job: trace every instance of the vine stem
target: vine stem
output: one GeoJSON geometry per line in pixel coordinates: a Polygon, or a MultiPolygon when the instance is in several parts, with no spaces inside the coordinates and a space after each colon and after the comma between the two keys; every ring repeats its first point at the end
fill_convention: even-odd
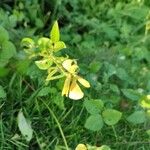
{"type": "Polygon", "coordinates": [[[41,99],[40,99],[47,108],[54,119],[59,129],[64,142],[66,149],[66,150],[70,150],[69,149],[67,142],[67,141],[64,134],[61,126],[56,116],[49,106],[41,99]]]}

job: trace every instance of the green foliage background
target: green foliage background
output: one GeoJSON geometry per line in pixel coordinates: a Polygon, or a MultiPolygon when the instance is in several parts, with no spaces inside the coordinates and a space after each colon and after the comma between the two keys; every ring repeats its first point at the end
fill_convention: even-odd
{"type": "Polygon", "coordinates": [[[9,150],[17,149],[21,150],[28,149],[56,150],[65,149],[61,135],[55,120],[51,115],[43,102],[44,101],[47,105],[55,114],[61,125],[68,144],[71,149],[74,149],[78,143],[84,143],[92,145],[100,146],[104,144],[109,146],[115,150],[149,150],[150,130],[150,115],[148,110],[150,107],[149,98],[146,97],[150,92],[150,38],[149,33],[145,34],[145,27],[150,19],[150,4],[149,0],[73,0],[45,0],[41,1],[35,0],[17,0],[13,1],[1,0],[0,3],[0,149],[5,150],[9,150]],[[91,88],[85,91],[85,99],[78,101],[74,101],[60,96],[64,81],[55,81],[46,86],[44,85],[45,77],[45,72],[38,69],[34,63],[27,59],[20,44],[22,38],[27,37],[37,39],[42,36],[48,36],[54,20],[58,19],[61,33],[61,39],[67,44],[67,48],[62,53],[63,56],[67,55],[78,60],[81,75],[85,77],[91,84],[91,88]],[[25,115],[31,122],[32,128],[34,131],[32,140],[27,143],[19,131],[17,123],[17,115],[21,108],[25,115]],[[116,121],[115,125],[109,120],[101,118],[108,115],[107,111],[113,110],[117,111],[118,115],[116,114],[113,121],[116,121]],[[95,122],[99,116],[99,122],[95,122]]]}

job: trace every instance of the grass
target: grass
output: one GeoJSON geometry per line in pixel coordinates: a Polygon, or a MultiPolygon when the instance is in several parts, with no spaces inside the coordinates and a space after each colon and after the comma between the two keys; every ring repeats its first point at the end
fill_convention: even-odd
{"type": "MultiPolygon", "coordinates": [[[[82,143],[98,146],[107,145],[113,150],[150,150],[150,135],[146,133],[150,126],[149,115],[144,123],[135,125],[127,121],[127,117],[136,110],[146,110],[139,106],[137,101],[133,101],[131,94],[131,98],[123,94],[122,89],[143,90],[143,95],[149,94],[150,90],[150,83],[149,79],[150,75],[149,66],[150,66],[149,51],[149,34],[144,35],[145,25],[149,19],[145,19],[150,6],[149,2],[145,0],[143,3],[118,1],[111,1],[103,0],[101,4],[97,5],[96,1],[79,0],[78,4],[76,0],[66,0],[62,6],[58,2],[53,8],[52,16],[46,19],[46,24],[42,29],[34,24],[37,18],[42,20],[44,13],[48,15],[49,11],[46,5],[51,4],[51,8],[54,2],[41,1],[43,9],[38,11],[36,18],[32,18],[31,23],[29,9],[30,4],[26,3],[25,8],[27,9],[20,11],[24,14],[23,21],[18,21],[16,27],[5,26],[10,35],[10,41],[13,41],[17,48],[18,56],[14,59],[10,59],[6,67],[9,71],[7,76],[0,78],[0,83],[6,92],[7,97],[0,100],[0,150],[70,150],[74,150],[77,144],[82,143]],[[80,73],[91,82],[91,88],[85,91],[85,98],[79,101],[75,101],[61,97],[62,81],[51,82],[48,86],[52,90],[44,96],[39,96],[39,93],[44,86],[45,74],[35,67],[32,63],[28,66],[28,63],[21,67],[23,60],[17,60],[22,53],[22,48],[19,47],[20,41],[25,35],[37,39],[39,34],[49,35],[50,22],[58,16],[63,40],[67,43],[69,48],[63,51],[62,54],[78,59],[80,67],[80,73]],[[122,117],[118,124],[111,126],[104,125],[102,130],[94,132],[89,130],[84,127],[85,122],[89,115],[87,111],[84,107],[83,103],[86,98],[90,99],[99,98],[104,102],[107,108],[115,108],[123,113],[122,117]],[[30,142],[26,142],[24,137],[22,137],[17,124],[17,116],[20,109],[22,109],[24,114],[31,122],[33,130],[33,137],[30,142]],[[113,74],[118,68],[123,70],[117,74],[113,74]],[[25,21],[29,24],[28,28],[24,26],[25,21]],[[141,12],[139,16],[136,12],[141,12]],[[117,85],[114,89],[112,85],[117,85]],[[91,63],[95,64],[92,67],[91,63]],[[12,30],[14,34],[12,36],[12,30]]],[[[16,0],[16,10],[19,10],[18,1],[16,0]]],[[[8,9],[3,4],[4,12],[8,9]]],[[[35,7],[38,2],[36,2],[32,5],[35,7]]],[[[13,12],[10,4],[9,10],[13,12]]]]}
{"type": "Polygon", "coordinates": [[[84,126],[85,119],[89,116],[83,107],[81,107],[83,101],[74,102],[68,99],[65,100],[65,110],[61,110],[53,103],[51,98],[44,97],[42,98],[37,97],[37,94],[41,87],[35,90],[34,87],[34,83],[30,83],[24,78],[20,75],[14,73],[9,81],[2,81],[9,84],[5,89],[7,88],[8,98],[2,101],[1,102],[0,137],[0,150],[8,149],[7,150],[17,149],[21,150],[30,149],[48,150],[53,149],[56,145],[60,145],[64,147],[64,149],[68,150],[68,147],[74,148],[78,143],[87,143],[99,146],[103,144],[109,145],[112,149],[121,150],[148,150],[150,145],[150,139],[145,132],[148,127],[146,123],[144,129],[142,125],[136,126],[132,126],[123,119],[122,119],[120,124],[113,127],[109,127],[105,128],[101,131],[94,133],[85,129],[84,126]],[[26,143],[20,135],[20,133],[17,127],[16,117],[18,112],[20,108],[23,108],[25,114],[29,117],[32,122],[32,126],[34,130],[34,137],[30,143],[26,143]]]}

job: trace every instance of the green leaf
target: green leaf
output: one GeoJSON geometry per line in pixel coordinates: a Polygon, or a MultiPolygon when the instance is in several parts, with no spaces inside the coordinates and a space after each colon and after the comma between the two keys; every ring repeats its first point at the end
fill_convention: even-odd
{"type": "Polygon", "coordinates": [[[90,114],[97,114],[101,112],[104,106],[104,104],[102,100],[100,99],[96,99],[92,100],[86,100],[84,101],[84,105],[87,110],[90,114]]]}
{"type": "Polygon", "coordinates": [[[30,38],[24,38],[21,42],[21,46],[25,47],[29,49],[33,48],[35,44],[33,40],[30,38]]]}
{"type": "Polygon", "coordinates": [[[59,109],[64,110],[65,108],[64,101],[64,97],[61,96],[61,93],[57,93],[59,92],[55,93],[56,94],[58,94],[54,97],[56,98],[53,98],[53,102],[57,105],[59,109]]]}
{"type": "Polygon", "coordinates": [[[115,93],[119,95],[120,93],[118,86],[114,84],[110,84],[110,89],[115,93]]]}
{"type": "Polygon", "coordinates": [[[99,61],[92,61],[94,62],[90,63],[89,68],[90,68],[90,72],[95,73],[97,73],[100,69],[102,65],[99,61]]]}
{"type": "Polygon", "coordinates": [[[127,121],[129,121],[131,123],[136,124],[140,124],[145,122],[146,120],[146,115],[144,111],[137,111],[133,112],[129,117],[128,115],[127,121]]]}
{"type": "Polygon", "coordinates": [[[26,54],[30,55],[30,57],[36,56],[35,55],[35,45],[34,41],[30,38],[25,38],[21,41],[21,45],[24,49],[25,53],[28,53],[26,54]]]}
{"type": "Polygon", "coordinates": [[[122,113],[119,111],[112,109],[107,109],[103,111],[102,114],[104,121],[107,125],[113,125],[117,124],[120,119],[121,119],[122,113]]]}
{"type": "Polygon", "coordinates": [[[106,69],[107,73],[106,71],[107,77],[108,78],[112,76],[112,75],[116,74],[116,67],[114,65],[110,64],[107,62],[105,64],[106,69]]]}
{"type": "Polygon", "coordinates": [[[43,37],[39,39],[38,42],[39,48],[42,50],[46,50],[50,48],[52,48],[52,41],[48,38],[43,37]]]}
{"type": "Polygon", "coordinates": [[[0,43],[4,43],[2,42],[7,41],[9,40],[9,35],[7,31],[4,27],[0,26],[0,43]]]}
{"type": "Polygon", "coordinates": [[[41,20],[43,19],[36,18],[35,20],[35,24],[38,28],[42,28],[44,25],[43,21],[41,20]]]}
{"type": "Polygon", "coordinates": [[[101,130],[101,129],[103,126],[103,120],[101,115],[100,114],[96,114],[94,115],[90,115],[87,119],[84,126],[86,127],[84,128],[86,128],[93,131],[97,131],[101,130]]]}
{"type": "Polygon", "coordinates": [[[50,34],[51,39],[53,43],[55,43],[59,41],[60,40],[60,36],[58,23],[59,22],[55,21],[51,31],[50,34]]]}
{"type": "Polygon", "coordinates": [[[43,88],[39,91],[38,96],[44,96],[48,95],[51,91],[51,88],[49,87],[45,87],[43,88]]]}
{"type": "Polygon", "coordinates": [[[1,67],[5,66],[8,62],[8,60],[16,54],[16,49],[13,43],[9,41],[4,41],[6,42],[3,42],[2,46],[2,50],[0,54],[0,65],[1,67]]]}
{"type": "Polygon", "coordinates": [[[44,70],[48,70],[46,69],[50,68],[50,66],[54,63],[52,61],[48,59],[44,59],[44,60],[35,61],[35,63],[39,69],[44,70]]]}
{"type": "Polygon", "coordinates": [[[9,21],[11,25],[12,29],[13,28],[17,25],[17,16],[13,15],[10,15],[9,17],[9,21]]]}
{"type": "Polygon", "coordinates": [[[126,97],[130,99],[135,101],[139,100],[141,96],[136,90],[130,89],[121,89],[121,90],[126,97]]]}
{"type": "Polygon", "coordinates": [[[26,74],[27,71],[30,64],[30,60],[26,59],[22,60],[21,58],[21,60],[17,62],[16,67],[17,67],[17,71],[21,74],[26,74]]]}
{"type": "Polygon", "coordinates": [[[147,96],[142,97],[139,103],[140,103],[141,107],[149,109],[150,107],[150,95],[145,95],[147,96]]]}
{"type": "Polygon", "coordinates": [[[64,42],[60,41],[59,41],[55,43],[54,46],[54,51],[58,51],[62,49],[66,48],[66,46],[64,42]]]}
{"type": "Polygon", "coordinates": [[[9,59],[15,55],[16,53],[16,48],[13,43],[9,41],[5,41],[2,45],[2,48],[1,57],[5,59],[9,59]]]}
{"type": "Polygon", "coordinates": [[[6,97],[6,93],[1,85],[0,86],[0,98],[5,98],[6,97]]]}
{"type": "Polygon", "coordinates": [[[121,68],[117,68],[117,71],[116,76],[122,80],[126,80],[124,81],[129,80],[129,77],[125,69],[121,68]]]}
{"type": "Polygon", "coordinates": [[[0,67],[0,77],[4,77],[8,75],[7,74],[9,73],[9,68],[6,68],[0,67]]]}
{"type": "Polygon", "coordinates": [[[33,131],[29,122],[30,121],[27,121],[23,114],[21,110],[20,109],[18,116],[17,120],[18,118],[18,126],[21,133],[25,138],[28,142],[32,139],[33,131]]]}

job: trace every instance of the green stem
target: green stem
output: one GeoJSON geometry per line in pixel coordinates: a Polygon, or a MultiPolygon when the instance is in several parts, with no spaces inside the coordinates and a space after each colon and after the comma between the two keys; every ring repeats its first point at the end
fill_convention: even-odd
{"type": "Polygon", "coordinates": [[[49,106],[41,99],[40,99],[47,108],[54,119],[59,129],[64,142],[66,149],[67,150],[69,150],[69,148],[65,137],[61,126],[56,116],[49,106]]]}
{"type": "Polygon", "coordinates": [[[118,141],[118,137],[114,126],[112,124],[112,128],[116,139],[116,143],[118,141]]]}
{"type": "Polygon", "coordinates": [[[61,71],[63,74],[67,76],[66,72],[63,70],[62,66],[58,64],[57,60],[52,56],[51,57],[51,58],[56,65],[61,71]]]}

